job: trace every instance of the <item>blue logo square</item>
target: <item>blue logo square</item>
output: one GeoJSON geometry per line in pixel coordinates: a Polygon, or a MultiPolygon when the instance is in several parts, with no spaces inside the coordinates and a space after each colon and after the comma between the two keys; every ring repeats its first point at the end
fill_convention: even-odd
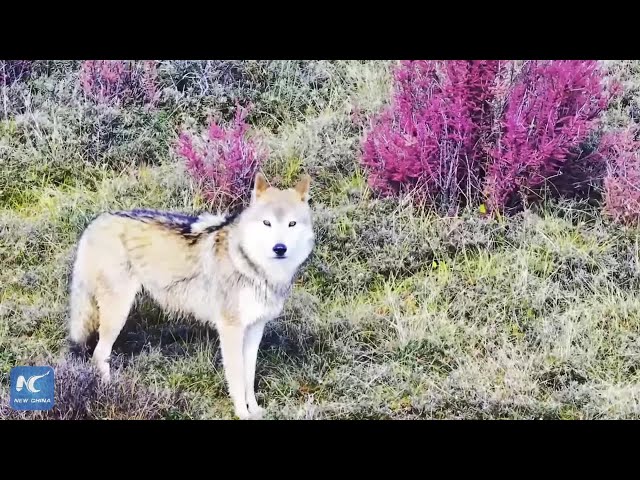
{"type": "Polygon", "coordinates": [[[10,372],[10,406],[16,410],[50,410],[54,405],[54,396],[55,376],[53,368],[49,366],[22,366],[12,368],[10,372]]]}

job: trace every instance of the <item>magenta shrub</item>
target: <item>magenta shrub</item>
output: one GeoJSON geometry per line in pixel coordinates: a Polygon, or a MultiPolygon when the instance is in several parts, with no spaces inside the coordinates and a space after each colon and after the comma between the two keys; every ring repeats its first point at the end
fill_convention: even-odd
{"type": "Polygon", "coordinates": [[[609,99],[603,80],[603,73],[599,71],[597,61],[536,61],[527,63],[509,91],[505,112],[501,119],[501,131],[490,153],[488,172],[485,191],[490,208],[500,209],[514,201],[517,194],[536,190],[548,179],[559,175],[565,164],[578,160],[583,154],[582,147],[599,128],[601,112],[606,108],[609,99]]]}
{"type": "Polygon", "coordinates": [[[256,173],[266,157],[266,150],[255,140],[247,137],[249,126],[245,121],[249,109],[238,108],[234,120],[230,125],[222,126],[212,120],[207,130],[202,135],[197,136],[185,131],[180,134],[178,145],[178,154],[185,159],[187,170],[199,185],[208,201],[227,206],[242,203],[250,192],[251,186],[256,173]]]}
{"type": "Polygon", "coordinates": [[[492,99],[492,87],[498,68],[498,62],[492,61],[471,62],[455,61],[403,61],[394,73],[395,89],[392,106],[375,119],[373,127],[364,141],[362,163],[368,169],[370,186],[384,194],[398,194],[412,189],[419,194],[425,194],[434,203],[445,204],[447,210],[456,206],[461,193],[478,191],[484,138],[491,125],[490,103],[492,99]]]}
{"type": "MultiPolygon", "coordinates": [[[[370,186],[383,195],[398,194],[412,190],[420,198],[448,213],[453,213],[461,206],[478,200],[487,202],[488,208],[502,210],[518,204],[521,195],[539,189],[548,178],[560,175],[565,168],[575,174],[585,154],[584,148],[600,127],[600,114],[610,99],[602,73],[596,61],[528,61],[522,65],[509,61],[422,61],[402,61],[394,73],[394,92],[391,105],[372,121],[372,125],[363,140],[362,164],[368,173],[370,186]]],[[[590,161],[602,161],[602,157],[590,155],[590,161]]]]}
{"type": "Polygon", "coordinates": [[[141,104],[147,106],[154,106],[159,96],[156,66],[156,61],[144,61],[140,62],[124,61],[88,60],[82,63],[80,74],[80,80],[83,91],[86,97],[99,104],[122,105],[141,104]]]}

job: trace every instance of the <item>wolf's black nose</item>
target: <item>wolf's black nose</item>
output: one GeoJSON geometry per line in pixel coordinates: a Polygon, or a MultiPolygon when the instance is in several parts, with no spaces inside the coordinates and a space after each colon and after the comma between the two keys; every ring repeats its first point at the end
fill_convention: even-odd
{"type": "Polygon", "coordinates": [[[280,244],[276,244],[273,248],[274,253],[275,252],[277,256],[282,257],[286,253],[287,249],[287,248],[284,244],[278,243],[280,244]]]}

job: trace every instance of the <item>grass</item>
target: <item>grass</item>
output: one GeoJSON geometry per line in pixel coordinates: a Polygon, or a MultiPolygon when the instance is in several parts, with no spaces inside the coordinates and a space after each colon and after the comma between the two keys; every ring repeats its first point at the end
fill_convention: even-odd
{"type": "MultiPolygon", "coordinates": [[[[593,207],[563,201],[509,218],[492,219],[473,211],[454,218],[436,216],[405,201],[374,199],[357,164],[361,126],[351,120],[355,112],[370,113],[384,104],[389,88],[387,62],[331,62],[304,66],[326,80],[318,93],[309,96],[304,72],[293,63],[250,64],[253,84],[231,84],[231,91],[262,103],[253,121],[266,138],[272,154],[264,170],[284,186],[290,184],[301,170],[311,172],[318,245],[280,319],[267,327],[257,363],[257,395],[271,419],[559,419],[640,418],[640,253],[638,229],[610,226],[593,207]],[[282,79],[264,88],[264,78],[282,79]]],[[[171,150],[176,131],[185,122],[202,121],[225,87],[222,83],[205,92],[181,85],[176,72],[191,69],[189,79],[212,78],[212,65],[201,71],[183,63],[164,65],[161,71],[171,81],[164,107],[154,113],[136,109],[103,111],[87,103],[72,89],[74,68],[51,68],[29,86],[12,86],[13,112],[0,122],[0,286],[0,418],[100,418],[231,419],[234,412],[227,396],[216,332],[187,318],[166,318],[152,302],[141,299],[114,347],[115,382],[101,386],[88,363],[69,359],[65,336],[68,278],[78,235],[95,214],[107,208],[153,207],[195,211],[206,207],[171,150]],[[48,364],[56,366],[57,406],[50,413],[17,413],[8,407],[8,372],[13,365],[48,364]],[[27,91],[32,99],[28,106],[18,104],[27,91]]]]}

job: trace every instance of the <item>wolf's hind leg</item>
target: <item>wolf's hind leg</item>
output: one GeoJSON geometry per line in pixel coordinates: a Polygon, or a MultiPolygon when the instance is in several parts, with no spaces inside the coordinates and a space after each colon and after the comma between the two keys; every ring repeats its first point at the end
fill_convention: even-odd
{"type": "Polygon", "coordinates": [[[110,370],[109,361],[113,345],[125,324],[129,313],[140,285],[136,281],[129,280],[111,289],[107,293],[98,297],[98,307],[100,312],[99,329],[99,340],[93,354],[93,360],[104,381],[110,381],[110,370]]]}

